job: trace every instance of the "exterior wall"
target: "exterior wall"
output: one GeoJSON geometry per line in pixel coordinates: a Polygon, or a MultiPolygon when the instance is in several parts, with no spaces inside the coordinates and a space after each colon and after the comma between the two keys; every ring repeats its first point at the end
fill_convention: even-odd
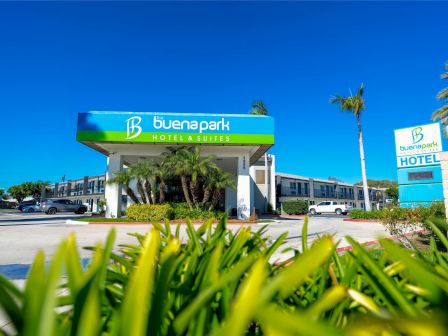
{"type": "Polygon", "coordinates": [[[446,210],[446,216],[448,219],[448,152],[443,152],[439,154],[441,155],[440,156],[441,171],[442,177],[443,191],[445,208],[446,210]]]}
{"type": "Polygon", "coordinates": [[[95,176],[85,176],[84,178],[55,183],[48,188],[52,191],[46,194],[46,198],[62,198],[69,199],[76,203],[88,206],[89,211],[95,212],[99,211],[98,203],[105,201],[104,191],[105,179],[105,175],[99,175],[95,176]],[[75,187],[83,184],[81,189],[75,187]],[[87,184],[84,182],[87,181],[87,184]]]}
{"type": "Polygon", "coordinates": [[[253,207],[255,207],[257,213],[265,213],[269,206],[276,210],[276,194],[275,171],[275,156],[267,154],[267,156],[263,155],[251,168],[253,171],[253,196],[254,200],[253,203],[253,207]],[[267,163],[267,171],[265,168],[267,163]]]}
{"type": "MultiPolygon", "coordinates": [[[[350,184],[327,180],[315,179],[294,175],[278,173],[276,177],[277,193],[277,199],[279,203],[287,201],[301,200],[306,201],[310,205],[316,204],[323,201],[334,201],[350,205],[355,208],[365,209],[362,186],[357,186],[350,184]]],[[[369,188],[369,194],[371,198],[371,203],[372,209],[378,209],[384,207],[385,201],[384,189],[378,188],[369,188]]]]}

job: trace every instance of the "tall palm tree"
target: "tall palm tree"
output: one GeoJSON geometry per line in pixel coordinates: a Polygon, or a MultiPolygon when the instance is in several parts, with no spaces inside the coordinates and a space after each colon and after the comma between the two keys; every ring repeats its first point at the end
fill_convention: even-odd
{"type": "Polygon", "coordinates": [[[266,106],[262,100],[257,100],[252,103],[252,107],[249,113],[249,114],[258,115],[268,115],[268,111],[266,106]]]}
{"type": "Polygon", "coordinates": [[[142,199],[142,202],[146,204],[151,204],[151,183],[149,182],[149,178],[152,174],[152,170],[151,166],[148,161],[144,160],[140,160],[135,164],[129,167],[129,171],[131,175],[136,179],[137,183],[137,189],[142,199]],[[146,189],[146,194],[144,193],[146,189]]]}
{"type": "Polygon", "coordinates": [[[358,137],[360,153],[361,166],[362,172],[363,188],[365,200],[365,208],[367,211],[371,211],[370,199],[368,190],[368,186],[366,172],[364,151],[363,138],[360,117],[361,119],[361,114],[365,109],[365,102],[362,96],[364,89],[362,83],[355,96],[351,94],[347,97],[337,95],[330,98],[330,103],[335,104],[339,104],[341,108],[341,111],[346,111],[354,114],[355,118],[356,116],[358,131],[358,137]]]}
{"type": "Polygon", "coordinates": [[[209,209],[210,210],[211,210],[215,209],[218,204],[219,201],[221,196],[221,191],[226,188],[230,188],[234,190],[236,190],[236,184],[235,180],[232,175],[232,174],[225,172],[221,171],[217,171],[219,172],[215,175],[215,179],[213,184],[214,188],[212,199],[209,209]]]}
{"type": "Polygon", "coordinates": [[[129,172],[130,171],[126,171],[122,170],[124,171],[119,171],[114,174],[113,178],[112,178],[106,183],[111,184],[119,184],[123,186],[124,186],[126,194],[131,198],[134,203],[139,204],[140,204],[140,202],[134,192],[130,187],[129,185],[131,181],[133,178],[129,172]]]}
{"type": "MultiPolygon", "coordinates": [[[[437,98],[439,100],[443,102],[444,104],[441,108],[437,109],[432,115],[432,119],[435,121],[440,120],[443,126],[445,137],[446,135],[447,137],[448,133],[446,129],[448,125],[448,87],[443,89],[438,93],[437,98]]],[[[448,60],[445,64],[446,73],[441,74],[441,79],[448,79],[448,60]]]]}

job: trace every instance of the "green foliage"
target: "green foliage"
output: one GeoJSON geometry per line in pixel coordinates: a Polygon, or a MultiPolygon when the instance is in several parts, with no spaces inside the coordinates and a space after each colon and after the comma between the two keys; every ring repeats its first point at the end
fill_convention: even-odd
{"type": "MultiPolygon", "coordinates": [[[[225,228],[227,223],[223,220],[214,228],[210,220],[196,229],[187,220],[186,231],[188,239],[181,245],[180,228],[157,224],[147,235],[134,234],[137,244],[122,246],[118,253],[113,250],[115,231],[111,231],[105,245],[93,247],[93,258],[84,270],[73,235],[61,244],[49,265],[45,265],[43,251],[37,254],[23,289],[19,288],[13,283],[0,275],[0,306],[8,322],[0,328],[2,334],[41,335],[245,335],[444,335],[448,334],[446,304],[448,297],[448,255],[431,244],[428,253],[409,251],[388,240],[380,240],[381,249],[374,250],[364,247],[349,237],[347,239],[353,247],[352,251],[339,256],[330,236],[323,236],[308,247],[306,240],[302,240],[302,252],[296,251],[294,256],[279,263],[273,263],[287,233],[270,243],[264,235],[265,227],[254,233],[244,227],[235,233],[225,228]]],[[[446,249],[448,241],[442,233],[435,230],[446,249]]],[[[307,218],[301,234],[306,237],[307,218]]]]}
{"type": "Polygon", "coordinates": [[[393,200],[393,204],[397,204],[399,196],[398,186],[390,186],[389,188],[385,190],[385,194],[390,198],[393,200]]]}
{"type": "Polygon", "coordinates": [[[397,222],[414,224],[419,223],[423,223],[427,220],[433,217],[445,217],[445,210],[443,202],[433,202],[430,207],[407,208],[397,208],[399,207],[385,209],[368,211],[357,209],[351,210],[349,214],[352,219],[375,219],[387,222],[397,222]]]}
{"type": "Polygon", "coordinates": [[[39,181],[37,182],[25,182],[21,184],[12,186],[8,189],[8,193],[19,202],[19,203],[23,201],[24,198],[28,197],[32,197],[37,199],[40,198],[43,186],[49,185],[48,184],[48,182],[45,182],[39,181]]]}
{"type": "Polygon", "coordinates": [[[138,221],[143,221],[158,222],[162,221],[166,218],[171,218],[173,211],[172,207],[168,204],[133,204],[126,209],[126,215],[128,219],[138,221]]]}
{"type": "Polygon", "coordinates": [[[97,205],[98,207],[98,211],[99,213],[103,213],[105,212],[105,208],[106,204],[105,201],[99,201],[97,205]]]}
{"type": "Polygon", "coordinates": [[[264,102],[261,100],[257,100],[252,103],[252,107],[250,111],[249,110],[249,114],[256,115],[268,115],[268,111],[266,106],[264,102]]]}
{"type": "Polygon", "coordinates": [[[203,220],[213,218],[221,218],[225,213],[217,211],[206,210],[199,208],[190,209],[187,203],[183,202],[184,203],[170,203],[173,210],[172,219],[184,219],[188,218],[194,220],[203,220]]]}
{"type": "Polygon", "coordinates": [[[307,214],[308,212],[308,203],[305,201],[297,200],[299,201],[292,201],[282,202],[282,207],[283,211],[290,215],[296,215],[307,214]]]}
{"type": "Polygon", "coordinates": [[[126,170],[115,172],[114,177],[107,182],[110,184],[121,184],[125,189],[126,194],[130,197],[135,204],[164,204],[166,197],[166,190],[172,189],[173,183],[176,179],[180,179],[183,196],[190,209],[203,207],[205,203],[209,203],[209,210],[214,210],[218,204],[221,196],[221,191],[226,188],[236,189],[236,183],[233,175],[224,171],[215,164],[216,156],[212,155],[202,156],[199,146],[193,147],[181,147],[169,152],[162,153],[160,160],[140,160],[132,165],[126,170]],[[130,187],[132,180],[136,181],[136,191],[130,187]]]}
{"type": "MultiPolygon", "coordinates": [[[[369,179],[367,180],[369,188],[370,187],[377,188],[384,188],[397,187],[398,185],[397,181],[384,179],[382,180],[373,180],[369,179]]],[[[363,185],[362,181],[355,184],[356,185],[360,186],[363,185]]]]}
{"type": "MultiPolygon", "coordinates": [[[[447,87],[443,89],[437,94],[437,99],[441,101],[443,105],[432,114],[432,119],[435,121],[439,121],[443,124],[444,134],[447,138],[448,134],[446,128],[448,125],[448,87],[447,87]]],[[[445,68],[447,71],[441,75],[441,79],[448,79],[448,60],[445,64],[445,68]]]]}
{"type": "Polygon", "coordinates": [[[349,216],[354,219],[373,219],[382,220],[384,216],[384,210],[373,210],[369,211],[358,209],[354,209],[349,212],[349,216]]]}

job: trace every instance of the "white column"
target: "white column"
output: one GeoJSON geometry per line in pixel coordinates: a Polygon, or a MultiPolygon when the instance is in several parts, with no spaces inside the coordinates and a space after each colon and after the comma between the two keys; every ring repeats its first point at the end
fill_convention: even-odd
{"type": "Polygon", "coordinates": [[[113,177],[115,172],[122,170],[122,158],[120,154],[113,153],[108,156],[107,162],[106,179],[105,188],[106,214],[106,218],[117,218],[121,217],[121,207],[122,193],[122,189],[121,185],[117,184],[108,184],[107,182],[113,177]]]}
{"type": "Polygon", "coordinates": [[[250,180],[249,169],[249,155],[245,154],[238,157],[238,166],[237,189],[237,211],[239,219],[245,219],[249,218],[251,210],[250,208],[251,202],[250,180]]]}
{"type": "Polygon", "coordinates": [[[275,211],[276,207],[276,186],[275,167],[275,156],[273,155],[271,155],[270,178],[270,202],[274,211],[275,211]]]}
{"type": "Polygon", "coordinates": [[[255,200],[254,196],[255,188],[257,188],[256,183],[256,171],[254,166],[251,166],[249,169],[250,183],[250,212],[252,212],[254,207],[255,207],[255,200]]]}

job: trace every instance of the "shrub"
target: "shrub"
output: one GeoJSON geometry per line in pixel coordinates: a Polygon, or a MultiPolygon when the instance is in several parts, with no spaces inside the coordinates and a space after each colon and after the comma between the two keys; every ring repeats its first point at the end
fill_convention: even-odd
{"type": "Polygon", "coordinates": [[[159,222],[171,218],[173,210],[169,204],[133,204],[126,209],[126,214],[127,218],[132,220],[139,221],[154,221],[159,222]]]}
{"type": "Polygon", "coordinates": [[[413,224],[422,223],[433,217],[445,217],[445,213],[444,204],[441,202],[433,202],[430,207],[407,208],[384,208],[386,209],[368,211],[357,209],[350,210],[350,217],[356,219],[375,219],[390,222],[401,222],[413,224]]]}
{"type": "MultiPolygon", "coordinates": [[[[275,255],[288,235],[283,235],[271,243],[261,230],[253,232],[245,226],[236,232],[228,231],[224,219],[214,228],[209,220],[196,229],[187,221],[186,229],[189,239],[182,239],[180,225],[176,229],[158,224],[145,235],[135,234],[136,244],[122,247],[118,253],[114,248],[115,231],[111,231],[104,246],[99,245],[94,249],[90,264],[85,269],[79,254],[74,235],[60,245],[50,264],[46,264],[43,252],[37,253],[23,288],[0,275],[0,309],[4,317],[0,334],[13,335],[227,335],[237,336],[250,335],[407,335],[448,335],[446,300],[448,293],[448,257],[431,242],[429,254],[417,253],[405,249],[386,239],[379,240],[381,249],[366,248],[351,238],[346,238],[353,248],[352,252],[340,255],[335,251],[336,245],[330,236],[322,236],[308,246],[305,218],[302,234],[302,252],[296,251],[294,256],[279,263],[275,255]]],[[[444,235],[435,230],[446,249],[448,244],[444,235]]]]}
{"type": "Polygon", "coordinates": [[[203,220],[211,218],[221,218],[225,213],[218,211],[212,211],[193,208],[195,209],[191,210],[186,202],[181,203],[171,203],[171,205],[173,212],[172,218],[177,219],[184,219],[189,218],[195,220],[203,220]]]}
{"type": "Polygon", "coordinates": [[[367,211],[358,209],[354,209],[349,212],[350,217],[354,219],[372,219],[381,220],[384,216],[384,214],[382,210],[377,210],[367,211]]]}
{"type": "Polygon", "coordinates": [[[308,203],[305,201],[297,200],[299,201],[291,201],[281,202],[283,211],[290,215],[299,215],[308,213],[308,203]]]}

